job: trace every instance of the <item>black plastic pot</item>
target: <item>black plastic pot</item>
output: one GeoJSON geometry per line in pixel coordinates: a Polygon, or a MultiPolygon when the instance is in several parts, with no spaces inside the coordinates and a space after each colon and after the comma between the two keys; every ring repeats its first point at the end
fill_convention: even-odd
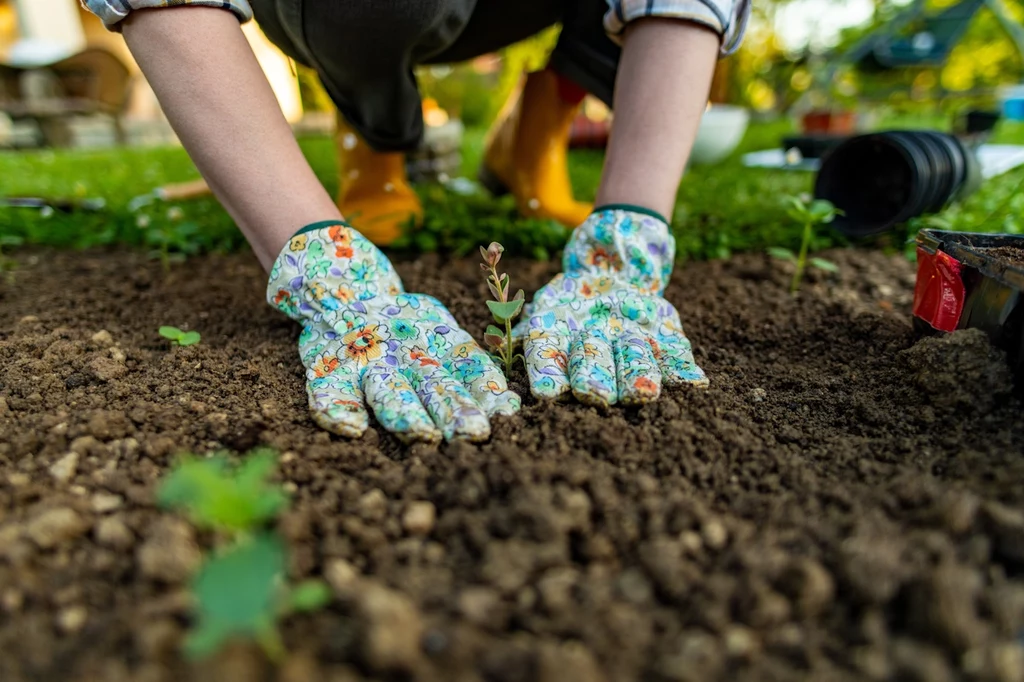
{"type": "Polygon", "coordinates": [[[1015,235],[951,232],[927,229],[917,235],[918,271],[914,302],[915,326],[921,331],[939,330],[949,332],[957,329],[978,328],[986,332],[994,344],[1005,351],[1014,370],[1018,388],[1024,387],[1024,246],[1024,236],[1015,235]]]}
{"type": "Polygon", "coordinates": [[[917,216],[937,212],[953,201],[965,197],[977,189],[981,180],[980,168],[974,154],[952,135],[930,131],[888,131],[849,138],[824,154],[815,185],[815,197],[829,200],[845,213],[834,222],[835,229],[852,238],[866,237],[883,233],[917,216]]]}

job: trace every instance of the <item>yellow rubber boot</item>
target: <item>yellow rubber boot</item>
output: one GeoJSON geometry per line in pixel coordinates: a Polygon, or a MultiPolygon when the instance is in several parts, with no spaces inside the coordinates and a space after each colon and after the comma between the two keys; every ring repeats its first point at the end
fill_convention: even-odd
{"type": "Polygon", "coordinates": [[[375,152],[343,118],[339,116],[336,137],[339,160],[339,191],[337,202],[341,213],[350,224],[375,244],[385,246],[397,239],[411,221],[417,226],[422,223],[423,209],[420,201],[407,180],[405,165],[405,154],[401,152],[375,152]]]}
{"type": "Polygon", "coordinates": [[[512,193],[522,214],[528,217],[551,218],[570,228],[579,226],[592,211],[592,205],[576,201],[573,197],[567,166],[567,153],[571,126],[583,94],[567,96],[558,75],[550,69],[528,74],[520,90],[510,98],[488,136],[479,178],[482,184],[496,195],[512,193]]]}

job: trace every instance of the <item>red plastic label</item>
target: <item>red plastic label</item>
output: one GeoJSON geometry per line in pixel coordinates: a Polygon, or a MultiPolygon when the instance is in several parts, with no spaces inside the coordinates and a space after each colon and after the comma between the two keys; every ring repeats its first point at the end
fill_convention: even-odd
{"type": "Polygon", "coordinates": [[[913,314],[928,323],[937,330],[951,332],[957,328],[963,310],[965,295],[965,289],[961,276],[961,264],[951,256],[940,251],[932,254],[919,247],[917,251],[918,268],[913,309],[913,314]]]}

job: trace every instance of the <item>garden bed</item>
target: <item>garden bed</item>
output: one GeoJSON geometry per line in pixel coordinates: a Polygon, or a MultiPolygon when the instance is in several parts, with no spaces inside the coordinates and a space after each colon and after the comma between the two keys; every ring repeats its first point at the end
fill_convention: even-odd
{"type": "MultiPolygon", "coordinates": [[[[54,252],[23,249],[12,283],[0,281],[0,680],[305,680],[655,681],[770,680],[1021,680],[1024,667],[1024,419],[1004,360],[978,331],[916,341],[910,322],[914,267],[901,257],[854,250],[825,254],[840,266],[839,275],[811,272],[798,299],[787,295],[788,265],[753,255],[681,267],[666,295],[680,312],[712,388],[672,391],[655,405],[602,412],[573,403],[552,407],[527,397],[521,415],[497,420],[490,443],[408,447],[374,429],[356,443],[321,432],[307,416],[296,326],[261,302],[265,276],[249,255],[196,257],[166,272],[137,252],[54,252]],[[187,578],[213,540],[154,507],[154,488],[179,451],[246,450],[265,443],[282,453],[282,478],[295,499],[280,528],[290,545],[292,577],[325,576],[337,595],[326,611],[288,619],[282,631],[291,656],[276,674],[252,648],[238,647],[192,671],[176,650],[188,622],[187,578]],[[161,324],[199,330],[202,344],[173,350],[156,333],[161,324]]],[[[430,255],[397,264],[408,288],[440,296],[466,328],[479,333],[489,320],[478,264],[430,255]]],[[[507,266],[515,285],[534,291],[558,266],[512,260],[507,266]]]]}

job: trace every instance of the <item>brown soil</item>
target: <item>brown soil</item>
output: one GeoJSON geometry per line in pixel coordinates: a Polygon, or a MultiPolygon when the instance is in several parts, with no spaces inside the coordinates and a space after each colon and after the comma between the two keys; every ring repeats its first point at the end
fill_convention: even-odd
{"type": "MultiPolygon", "coordinates": [[[[705,392],[678,389],[650,407],[601,411],[571,403],[553,408],[528,399],[522,415],[497,422],[491,443],[407,447],[374,429],[356,443],[322,433],[307,416],[295,325],[262,304],[263,273],[249,256],[211,256],[191,260],[167,273],[135,253],[21,252],[13,284],[0,283],[0,680],[118,681],[399,680],[518,682],[809,680],[1016,681],[1024,680],[1024,420],[1004,360],[977,331],[914,341],[909,314],[914,268],[901,259],[863,251],[828,254],[842,269],[836,279],[812,272],[797,300],[786,295],[787,266],[756,255],[689,266],[679,271],[667,295],[679,308],[713,386],[705,392]],[[212,662],[192,668],[176,651],[188,622],[187,578],[212,540],[153,507],[154,486],[180,450],[246,449],[269,443],[283,453],[282,477],[296,501],[280,527],[290,544],[292,577],[326,576],[338,597],[323,613],[290,618],[283,627],[291,658],[275,672],[250,647],[234,647],[212,662]],[[197,347],[170,349],[155,331],[163,323],[198,329],[204,341],[197,347]]],[[[477,264],[431,256],[398,265],[409,288],[440,296],[468,329],[482,330],[488,319],[477,264]]],[[[532,291],[553,273],[555,265],[512,262],[513,283],[532,291]]]]}
{"type": "Polygon", "coordinates": [[[1012,246],[1004,246],[986,249],[983,250],[987,253],[1006,260],[1011,264],[1018,266],[1024,265],[1024,249],[1012,246]]]}

